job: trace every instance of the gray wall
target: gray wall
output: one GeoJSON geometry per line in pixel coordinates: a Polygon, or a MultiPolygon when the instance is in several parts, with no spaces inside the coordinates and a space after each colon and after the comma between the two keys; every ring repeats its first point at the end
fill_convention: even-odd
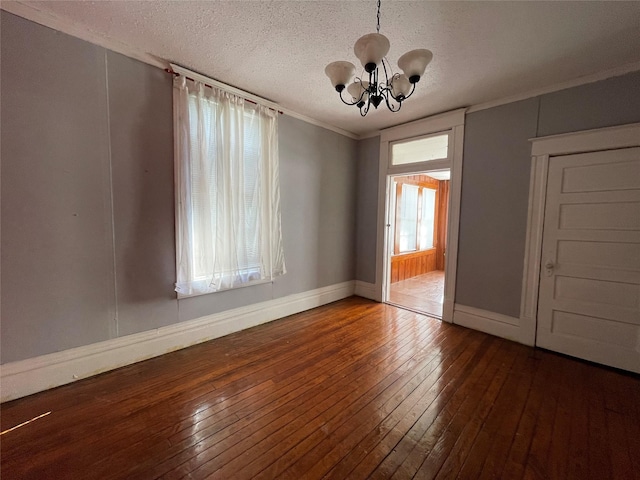
{"type": "Polygon", "coordinates": [[[376,136],[358,141],[357,170],[357,237],[356,241],[357,249],[356,279],[364,282],[375,283],[376,270],[377,218],[380,137],[376,136]]]}
{"type": "Polygon", "coordinates": [[[536,136],[538,100],[534,98],[467,115],[465,122],[465,132],[461,207],[456,298],[456,303],[510,315],[518,316],[526,230],[530,163],[530,145],[527,139],[536,136]]]}
{"type": "Polygon", "coordinates": [[[173,288],[175,273],[172,104],[171,77],[160,70],[1,11],[1,226],[1,363],[5,363],[135,333],[262,301],[354,279],[355,271],[356,167],[357,141],[288,117],[280,116],[279,135],[282,219],[287,275],[267,284],[177,301],[173,288]]]}
{"type": "Polygon", "coordinates": [[[529,138],[630,123],[640,122],[640,71],[629,74],[544,95],[538,97],[469,114],[466,118],[464,148],[464,158],[456,303],[517,317],[519,313],[524,258],[530,167],[531,163],[529,138]]]}
{"type": "Polygon", "coordinates": [[[103,340],[113,333],[114,298],[112,237],[109,222],[111,215],[109,196],[104,194],[109,182],[109,153],[106,84],[104,51],[92,45],[35,25],[1,11],[1,24],[1,213],[2,230],[1,247],[1,335],[2,359],[14,359],[103,340]]]}

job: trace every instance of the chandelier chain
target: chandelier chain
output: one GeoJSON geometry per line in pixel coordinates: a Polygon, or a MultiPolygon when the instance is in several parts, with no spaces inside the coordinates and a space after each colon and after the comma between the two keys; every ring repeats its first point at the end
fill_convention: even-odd
{"type": "Polygon", "coordinates": [[[377,33],[379,33],[380,29],[380,14],[381,0],[378,0],[377,5],[377,33]]]}

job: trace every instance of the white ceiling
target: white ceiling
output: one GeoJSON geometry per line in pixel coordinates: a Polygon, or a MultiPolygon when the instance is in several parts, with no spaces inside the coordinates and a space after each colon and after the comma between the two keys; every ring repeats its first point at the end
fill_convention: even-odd
{"type": "Polygon", "coordinates": [[[342,104],[324,73],[324,66],[334,60],[356,61],[352,46],[360,36],[375,31],[376,1],[277,1],[185,2],[155,1],[29,1],[19,2],[87,31],[111,44],[171,61],[276,102],[286,108],[351,132],[362,134],[441,112],[511,96],[640,61],[640,2],[439,2],[382,0],[381,32],[390,39],[391,47],[388,58],[395,70],[397,59],[406,51],[417,48],[429,48],[435,55],[413,97],[394,115],[382,107],[362,119],[356,109],[342,104]]]}

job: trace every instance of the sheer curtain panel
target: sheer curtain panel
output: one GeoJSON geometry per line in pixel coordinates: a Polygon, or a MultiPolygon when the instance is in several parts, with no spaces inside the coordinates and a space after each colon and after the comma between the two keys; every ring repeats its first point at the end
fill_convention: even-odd
{"type": "Polygon", "coordinates": [[[179,76],[174,79],[175,180],[176,192],[176,239],[177,275],[176,290],[180,297],[209,293],[271,280],[286,272],[282,243],[278,171],[277,112],[265,107],[246,102],[241,98],[222,90],[179,76]]]}

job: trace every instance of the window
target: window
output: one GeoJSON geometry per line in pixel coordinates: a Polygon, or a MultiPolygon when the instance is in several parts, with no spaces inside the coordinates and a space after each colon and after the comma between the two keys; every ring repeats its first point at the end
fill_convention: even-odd
{"type": "Polygon", "coordinates": [[[435,210],[436,208],[436,190],[426,188],[422,188],[422,205],[420,223],[420,250],[429,249],[434,247],[435,210]]]}
{"type": "Polygon", "coordinates": [[[219,291],[271,280],[285,271],[280,224],[277,136],[277,114],[269,109],[252,104],[226,92],[180,76],[174,80],[174,109],[176,137],[176,225],[177,275],[176,290],[181,297],[219,291]]]}
{"type": "Polygon", "coordinates": [[[426,137],[415,140],[393,143],[391,147],[392,151],[391,157],[392,161],[392,165],[402,165],[448,158],[449,133],[442,133],[426,137]]]}
{"type": "Polygon", "coordinates": [[[416,185],[401,184],[401,194],[398,220],[399,224],[399,238],[400,252],[405,252],[417,250],[418,201],[418,193],[419,189],[416,185]]]}
{"type": "Polygon", "coordinates": [[[436,189],[430,188],[409,183],[396,183],[396,224],[395,229],[396,239],[394,253],[397,254],[430,249],[435,247],[434,237],[435,233],[436,201],[436,189]]]}

